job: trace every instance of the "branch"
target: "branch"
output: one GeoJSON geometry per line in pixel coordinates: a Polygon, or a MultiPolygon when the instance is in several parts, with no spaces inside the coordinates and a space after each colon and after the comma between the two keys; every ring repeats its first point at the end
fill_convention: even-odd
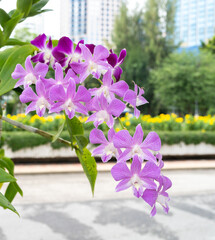
{"type": "MultiPolygon", "coordinates": [[[[23,123],[17,122],[15,121],[3,116],[0,116],[0,122],[1,120],[1,119],[17,127],[25,130],[31,132],[38,134],[44,137],[52,140],[54,136],[54,135],[47,132],[41,130],[37,128],[22,124],[23,123]]],[[[57,138],[58,141],[62,143],[71,147],[71,142],[68,141],[59,137],[60,138],[57,138]]]]}

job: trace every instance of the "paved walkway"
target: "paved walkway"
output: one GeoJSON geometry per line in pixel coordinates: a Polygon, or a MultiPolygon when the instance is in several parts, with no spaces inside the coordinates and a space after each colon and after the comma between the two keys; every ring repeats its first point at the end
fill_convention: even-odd
{"type": "Polygon", "coordinates": [[[83,173],[74,173],[36,174],[32,175],[26,174],[17,176],[18,181],[24,192],[24,198],[18,196],[13,203],[21,215],[21,219],[13,213],[7,210],[0,209],[0,240],[115,240],[141,240],[145,239],[150,240],[187,240],[191,239],[200,240],[215,240],[215,173],[215,169],[197,170],[169,170],[164,173],[173,181],[173,186],[169,192],[171,197],[169,214],[165,215],[159,205],[158,210],[158,214],[153,218],[149,217],[150,208],[140,199],[137,199],[132,196],[131,189],[116,194],[114,190],[116,183],[109,172],[99,172],[95,190],[95,195],[92,199],[89,183],[83,173]]]}
{"type": "MultiPolygon", "coordinates": [[[[83,172],[82,166],[79,164],[74,163],[70,164],[34,164],[16,165],[15,167],[15,171],[16,175],[25,174],[37,174],[56,173],[60,173],[79,172],[83,172]]],[[[165,170],[176,170],[197,169],[215,169],[215,160],[185,160],[181,161],[165,161],[164,171],[165,170]]],[[[103,172],[109,171],[107,172],[109,172],[115,163],[98,163],[97,166],[98,171],[103,172]]]]}

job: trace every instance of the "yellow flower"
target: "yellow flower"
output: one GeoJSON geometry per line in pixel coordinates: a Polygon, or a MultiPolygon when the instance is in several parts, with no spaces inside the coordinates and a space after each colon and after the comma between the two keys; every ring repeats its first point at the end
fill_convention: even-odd
{"type": "Polygon", "coordinates": [[[116,132],[120,131],[120,128],[117,127],[116,130],[116,132]]]}
{"type": "Polygon", "coordinates": [[[49,122],[51,122],[55,119],[51,116],[47,116],[49,117],[46,117],[45,121],[46,120],[49,122]]]}
{"type": "Polygon", "coordinates": [[[209,125],[213,125],[214,124],[214,120],[212,118],[209,122],[209,125]]]}
{"type": "Polygon", "coordinates": [[[130,126],[131,124],[128,120],[125,124],[126,126],[130,126]]]}
{"type": "Polygon", "coordinates": [[[183,122],[183,118],[181,117],[177,118],[174,120],[178,123],[182,123],[183,122]]]}
{"type": "Polygon", "coordinates": [[[171,117],[176,118],[177,118],[177,115],[175,113],[171,113],[171,117]]]}
{"type": "Polygon", "coordinates": [[[204,133],[205,131],[205,129],[202,129],[201,132],[204,133]]]}
{"type": "Polygon", "coordinates": [[[11,119],[12,120],[17,121],[18,117],[15,115],[14,115],[10,117],[11,119]]]}
{"type": "Polygon", "coordinates": [[[126,120],[125,117],[121,117],[121,121],[124,122],[126,120]]]}

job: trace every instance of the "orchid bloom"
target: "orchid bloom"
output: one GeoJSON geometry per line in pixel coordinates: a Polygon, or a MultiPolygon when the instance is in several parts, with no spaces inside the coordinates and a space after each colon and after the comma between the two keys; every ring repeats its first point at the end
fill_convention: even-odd
{"type": "Polygon", "coordinates": [[[52,54],[53,45],[52,44],[51,37],[50,37],[48,42],[46,45],[46,38],[47,38],[45,34],[44,34],[37,36],[33,41],[32,39],[31,44],[35,46],[41,51],[30,59],[34,62],[38,62],[44,63],[49,65],[50,63],[53,66],[55,62],[55,60],[52,54]]]}
{"type": "Polygon", "coordinates": [[[74,46],[74,45],[71,39],[67,37],[62,37],[59,41],[57,46],[53,49],[53,55],[62,66],[66,66],[69,67],[69,65],[73,62],[80,62],[81,58],[82,58],[81,53],[81,49],[79,45],[84,43],[84,40],[80,40],[77,45],[75,49],[74,46]]]}
{"type": "Polygon", "coordinates": [[[52,105],[50,109],[50,113],[55,112],[59,112],[63,110],[65,110],[66,113],[70,119],[74,117],[76,111],[77,112],[87,115],[87,108],[80,102],[85,102],[90,101],[91,97],[91,96],[87,89],[83,86],[79,86],[77,92],[76,91],[76,85],[74,80],[70,79],[68,87],[66,91],[62,85],[57,85],[51,88],[50,91],[49,95],[51,100],[56,103],[52,104],[52,105]]]}
{"type": "Polygon", "coordinates": [[[108,102],[109,102],[115,98],[115,94],[119,96],[119,97],[123,97],[125,93],[128,89],[129,88],[127,83],[124,81],[120,81],[116,83],[113,82],[111,70],[110,69],[104,74],[103,79],[103,83],[100,88],[94,88],[89,90],[92,96],[96,96],[98,97],[102,95],[103,94],[106,98],[108,102]]]}
{"type": "Polygon", "coordinates": [[[49,79],[41,78],[47,90],[48,91],[49,91],[51,87],[58,85],[62,85],[63,87],[67,88],[69,84],[69,80],[72,79],[77,83],[79,83],[79,79],[74,72],[70,68],[64,79],[64,75],[63,70],[60,64],[59,63],[55,63],[55,79],[51,78],[49,79]]]}
{"type": "Polygon", "coordinates": [[[119,58],[111,49],[110,52],[111,52],[108,58],[107,59],[108,63],[112,66],[113,70],[113,74],[117,82],[118,82],[121,76],[122,72],[123,72],[121,67],[118,65],[121,65],[123,63],[126,56],[126,49],[122,49],[119,55],[119,58]]]}
{"type": "Polygon", "coordinates": [[[25,65],[25,69],[19,64],[17,64],[15,69],[13,73],[12,74],[12,78],[16,79],[21,78],[17,82],[15,86],[15,88],[21,86],[19,85],[24,85],[24,89],[32,84],[36,84],[36,83],[40,76],[44,78],[48,71],[48,66],[45,64],[41,63],[37,63],[34,69],[31,62],[31,56],[29,56],[26,58],[25,65]]]}
{"type": "Polygon", "coordinates": [[[101,130],[97,129],[93,129],[90,134],[89,138],[91,143],[94,144],[100,144],[100,146],[99,146],[93,150],[92,155],[93,156],[100,154],[101,156],[102,161],[105,162],[109,161],[112,157],[118,157],[121,152],[120,149],[115,148],[113,144],[113,138],[115,134],[115,132],[113,128],[111,128],[108,132],[108,141],[101,130]]]}
{"type": "Polygon", "coordinates": [[[140,106],[149,102],[143,97],[141,96],[144,94],[144,90],[136,85],[137,84],[134,84],[135,90],[136,91],[128,90],[125,94],[123,100],[131,104],[134,108],[134,114],[136,118],[138,118],[140,114],[140,112],[137,108],[137,106],[140,106]]]}
{"type": "Polygon", "coordinates": [[[135,156],[131,164],[131,168],[130,170],[125,162],[123,163],[118,163],[111,168],[111,173],[113,177],[116,181],[120,181],[118,185],[116,187],[116,192],[121,191],[126,189],[130,187],[132,187],[133,191],[133,193],[137,198],[142,197],[145,188],[155,190],[157,187],[156,182],[155,184],[154,179],[160,176],[160,171],[159,167],[155,164],[151,162],[147,162],[141,171],[141,166],[142,164],[138,158],[138,156],[135,156]]]}
{"type": "Polygon", "coordinates": [[[157,133],[155,132],[150,132],[147,136],[143,142],[143,136],[144,134],[140,123],[136,128],[136,130],[133,137],[130,136],[130,133],[126,130],[122,130],[116,133],[113,140],[115,148],[125,148],[125,151],[121,153],[118,159],[118,162],[122,162],[134,157],[134,156],[138,156],[141,161],[146,160],[153,161],[151,162],[157,163],[155,157],[150,150],[155,151],[159,151],[161,147],[161,142],[159,137],[157,133]]]}
{"type": "Polygon", "coordinates": [[[79,62],[72,62],[70,65],[73,70],[78,74],[80,74],[80,82],[83,82],[91,73],[96,79],[100,78],[101,74],[106,72],[110,66],[107,62],[106,60],[109,56],[109,52],[106,48],[101,45],[97,45],[94,49],[93,55],[91,52],[89,48],[83,44],[79,44],[82,51],[82,57],[84,61],[84,62],[77,63],[79,62]]]}
{"type": "Polygon", "coordinates": [[[92,108],[87,110],[92,110],[96,112],[94,113],[90,116],[89,117],[86,122],[88,122],[93,121],[96,128],[101,124],[104,122],[106,122],[109,128],[112,128],[114,124],[114,121],[113,116],[118,117],[119,117],[122,112],[123,112],[125,108],[125,104],[119,100],[117,99],[112,100],[109,104],[103,94],[96,100],[90,102],[94,105],[90,107],[92,108]]]}
{"type": "Polygon", "coordinates": [[[22,103],[26,103],[31,102],[26,109],[26,114],[27,114],[32,111],[36,110],[37,115],[41,116],[40,117],[44,115],[46,109],[49,109],[51,102],[49,99],[49,98],[44,85],[41,80],[38,80],[36,83],[36,95],[34,91],[33,91],[31,87],[28,87],[25,89],[24,90],[20,96],[20,100],[22,103]]]}
{"type": "Polygon", "coordinates": [[[147,202],[152,208],[151,214],[149,215],[154,216],[156,213],[156,202],[157,202],[162,206],[165,213],[168,213],[169,209],[168,203],[166,202],[170,201],[170,199],[168,194],[166,191],[172,186],[172,182],[171,181],[168,177],[164,176],[160,176],[158,179],[159,185],[158,189],[147,189],[144,191],[142,196],[143,200],[147,202]]]}

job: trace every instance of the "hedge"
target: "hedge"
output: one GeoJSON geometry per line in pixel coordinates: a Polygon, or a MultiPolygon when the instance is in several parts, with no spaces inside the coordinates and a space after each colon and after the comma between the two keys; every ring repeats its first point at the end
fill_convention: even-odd
{"type": "MultiPolygon", "coordinates": [[[[175,144],[182,142],[186,144],[198,144],[202,142],[209,144],[215,145],[215,134],[214,132],[210,132],[188,131],[178,131],[173,132],[167,131],[159,131],[161,132],[157,132],[161,138],[162,144],[166,144],[170,145],[175,144]]],[[[16,151],[24,148],[40,146],[41,145],[51,142],[50,140],[36,134],[27,132],[2,132],[2,135],[4,139],[4,144],[10,147],[12,151],[16,151]]],[[[54,143],[51,143],[52,148],[55,149],[67,146],[63,144],[58,142],[54,143]]],[[[67,140],[71,139],[66,131],[61,133],[61,137],[67,140]]],[[[144,130],[145,136],[146,136],[148,132],[144,130]]],[[[89,137],[89,132],[86,132],[86,136],[88,135],[89,137]]],[[[131,134],[133,134],[133,131],[131,131],[131,134]]]]}

